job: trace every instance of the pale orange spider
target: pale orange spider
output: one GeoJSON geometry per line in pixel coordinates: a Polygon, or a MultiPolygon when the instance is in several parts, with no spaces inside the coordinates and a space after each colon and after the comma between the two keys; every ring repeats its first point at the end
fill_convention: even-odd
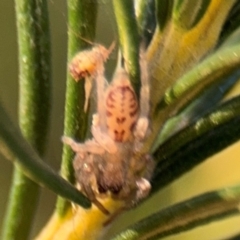
{"type": "Polygon", "coordinates": [[[126,208],[132,206],[140,200],[148,195],[151,188],[149,180],[152,171],[146,169],[153,169],[153,162],[150,156],[140,154],[140,150],[149,128],[148,111],[149,113],[149,92],[147,68],[144,53],[140,53],[141,80],[140,105],[133,88],[129,80],[129,76],[124,67],[120,63],[115,72],[112,82],[109,86],[104,76],[104,63],[109,55],[110,51],[99,45],[91,50],[85,51],[78,54],[73,60],[74,63],[78,57],[83,54],[94,57],[88,61],[92,63],[95,62],[95,68],[86,69],[80,74],[74,74],[81,72],[70,64],[70,71],[73,76],[83,77],[86,73],[97,81],[97,113],[93,115],[91,131],[93,138],[82,143],[78,143],[71,138],[65,136],[61,139],[65,144],[69,145],[76,154],[73,164],[76,178],[80,188],[99,209],[106,214],[110,212],[96,199],[108,193],[114,199],[124,200],[126,208]],[[97,53],[97,49],[104,49],[105,55],[102,55],[102,50],[97,53]]]}

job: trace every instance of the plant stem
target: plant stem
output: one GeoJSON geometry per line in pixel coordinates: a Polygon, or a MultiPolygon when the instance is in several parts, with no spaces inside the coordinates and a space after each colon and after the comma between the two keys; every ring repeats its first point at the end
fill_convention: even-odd
{"type": "Polygon", "coordinates": [[[194,227],[201,226],[210,222],[219,220],[228,216],[239,214],[240,190],[240,185],[230,187],[207,193],[197,196],[162,210],[148,217],[133,225],[111,240],[121,240],[125,239],[132,240],[155,240],[194,228],[194,227]]]}
{"type": "Polygon", "coordinates": [[[6,112],[0,102],[0,153],[10,160],[18,167],[24,172],[24,174],[36,182],[40,185],[46,187],[63,197],[69,199],[74,202],[88,209],[91,205],[91,202],[80,192],[73,186],[68,182],[61,177],[50,168],[37,154],[26,140],[25,140],[20,131],[11,121],[6,112]]]}
{"type": "MultiPolygon", "coordinates": [[[[19,120],[22,133],[42,157],[44,152],[44,148],[46,141],[50,108],[50,41],[47,2],[44,0],[40,1],[36,0],[29,1],[25,0],[15,0],[18,36],[19,56],[19,69],[20,73],[19,78],[20,83],[19,120]]],[[[21,170],[16,165],[14,172],[13,184],[11,190],[9,202],[5,218],[3,233],[3,239],[26,239],[30,231],[36,207],[39,194],[39,187],[25,176],[21,170]]]]}
{"type": "MultiPolygon", "coordinates": [[[[86,40],[93,41],[95,30],[97,10],[97,1],[81,0],[68,0],[68,63],[78,51],[82,50],[88,46],[86,40]]],[[[64,132],[64,135],[75,138],[78,140],[83,141],[85,137],[87,129],[87,124],[88,116],[84,109],[85,94],[84,93],[84,83],[81,79],[77,84],[68,73],[67,76],[67,83],[65,107],[64,132]]],[[[63,149],[61,171],[61,175],[66,179],[72,183],[74,183],[74,176],[72,162],[74,155],[69,146],[64,146],[63,149]]],[[[59,215],[64,215],[71,205],[63,198],[59,197],[57,203],[56,210],[59,215]]]]}
{"type": "Polygon", "coordinates": [[[195,123],[182,130],[173,136],[158,148],[154,155],[158,162],[155,173],[155,175],[152,180],[153,182],[153,192],[162,188],[206,159],[217,152],[220,151],[238,140],[240,136],[240,129],[239,125],[240,119],[239,115],[240,113],[240,98],[239,96],[215,108],[211,113],[200,119],[195,123]],[[211,146],[207,148],[206,146],[211,146]]]}
{"type": "Polygon", "coordinates": [[[157,106],[152,125],[153,132],[147,141],[147,144],[144,145],[143,151],[148,151],[153,145],[157,138],[157,136],[161,129],[163,125],[170,116],[174,116],[182,110],[192,101],[196,99],[203,94],[206,89],[212,86],[217,85],[225,79],[236,73],[236,71],[238,68],[240,60],[239,56],[240,48],[240,44],[236,44],[236,45],[229,47],[221,49],[215,53],[211,55],[203,61],[197,66],[188,72],[166,91],[163,97],[157,106]]]}
{"type": "Polygon", "coordinates": [[[133,1],[125,0],[113,0],[114,10],[118,28],[118,32],[120,41],[120,45],[126,69],[129,73],[131,82],[137,96],[139,97],[140,91],[140,78],[139,55],[139,36],[137,23],[134,11],[133,1]]]}

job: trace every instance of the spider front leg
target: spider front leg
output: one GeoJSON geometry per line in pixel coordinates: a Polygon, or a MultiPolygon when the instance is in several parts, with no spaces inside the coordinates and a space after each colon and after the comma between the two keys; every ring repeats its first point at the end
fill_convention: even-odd
{"type": "Polygon", "coordinates": [[[113,139],[109,136],[107,132],[101,130],[100,126],[99,125],[99,115],[94,113],[93,118],[91,131],[94,138],[99,145],[108,152],[111,153],[115,153],[117,152],[117,148],[116,144],[113,139]]]}
{"type": "Polygon", "coordinates": [[[149,111],[150,91],[150,87],[147,62],[146,59],[146,55],[144,50],[143,47],[140,50],[140,57],[139,55],[140,60],[141,78],[141,82],[140,101],[140,115],[136,123],[136,125],[134,131],[134,135],[137,141],[143,141],[145,137],[149,128],[149,111]]]}
{"type": "Polygon", "coordinates": [[[84,143],[79,143],[74,140],[73,139],[69,137],[63,136],[62,138],[62,142],[65,144],[70,146],[74,152],[78,153],[80,156],[84,157],[87,153],[98,154],[100,155],[104,153],[105,152],[104,148],[97,143],[94,139],[90,140],[88,140],[84,143]]]}
{"type": "Polygon", "coordinates": [[[144,116],[140,116],[136,123],[135,129],[134,130],[134,134],[135,140],[140,141],[144,140],[145,137],[149,128],[149,121],[148,117],[144,116]]]}

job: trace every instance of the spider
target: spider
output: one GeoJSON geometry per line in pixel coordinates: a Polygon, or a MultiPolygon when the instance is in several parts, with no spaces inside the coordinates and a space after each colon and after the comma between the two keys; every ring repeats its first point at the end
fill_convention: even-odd
{"type": "Polygon", "coordinates": [[[147,67],[143,51],[140,55],[141,81],[140,101],[139,102],[129,79],[129,75],[126,69],[119,63],[117,67],[111,83],[109,85],[104,76],[104,63],[110,52],[103,56],[100,52],[96,52],[96,48],[84,52],[89,57],[94,56],[95,68],[90,68],[91,72],[86,69],[74,69],[70,62],[70,71],[74,73],[80,72],[81,74],[73,75],[75,79],[83,76],[82,72],[87,73],[96,80],[97,98],[97,113],[93,114],[91,132],[93,137],[83,143],[79,143],[70,137],[64,136],[62,139],[63,143],[69,145],[76,154],[73,163],[77,183],[78,183],[82,192],[105,214],[109,214],[109,212],[98,199],[106,195],[110,195],[114,199],[123,200],[126,208],[134,206],[138,201],[146,197],[149,193],[151,186],[149,181],[154,165],[150,155],[144,155],[140,154],[141,147],[149,130],[149,121],[148,117],[149,107],[149,92],[147,67]]]}

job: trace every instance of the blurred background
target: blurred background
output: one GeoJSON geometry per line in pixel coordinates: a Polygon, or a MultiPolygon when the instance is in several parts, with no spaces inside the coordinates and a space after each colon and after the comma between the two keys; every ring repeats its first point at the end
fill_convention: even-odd
{"type": "MultiPolygon", "coordinates": [[[[240,143],[236,143],[224,151],[209,159],[162,191],[149,202],[145,204],[147,215],[168,205],[188,198],[197,194],[230,185],[236,184],[240,182],[240,143]]],[[[45,159],[49,165],[57,171],[60,167],[62,145],[60,140],[63,130],[63,117],[65,89],[65,80],[67,64],[66,58],[67,34],[67,25],[66,0],[49,0],[50,24],[51,24],[53,81],[52,88],[52,110],[49,137],[47,144],[47,151],[45,159]]],[[[0,98],[11,117],[16,124],[18,120],[18,72],[17,45],[15,21],[14,1],[0,1],[0,28],[1,32],[0,43],[0,98]]],[[[165,239],[171,240],[184,239],[223,239],[231,233],[239,231],[240,221],[240,217],[233,217],[225,221],[220,221],[177,236],[170,237],[165,239]]],[[[98,17],[97,36],[97,42],[109,46],[111,42],[117,39],[117,31],[114,23],[112,10],[107,6],[106,1],[101,1],[98,17]]],[[[42,189],[38,210],[33,227],[32,236],[36,235],[44,225],[50,216],[54,208],[55,198],[55,194],[46,189],[42,189]]],[[[4,211],[6,207],[12,174],[12,164],[2,156],[0,154],[0,225],[2,225],[4,215],[4,211]]],[[[128,224],[125,218],[124,223],[118,220],[114,228],[122,228],[128,224]]],[[[128,213],[130,219],[137,219],[143,216],[136,216],[134,210],[128,213]]],[[[110,60],[110,65],[113,64],[117,54],[113,55],[110,60]]]]}

